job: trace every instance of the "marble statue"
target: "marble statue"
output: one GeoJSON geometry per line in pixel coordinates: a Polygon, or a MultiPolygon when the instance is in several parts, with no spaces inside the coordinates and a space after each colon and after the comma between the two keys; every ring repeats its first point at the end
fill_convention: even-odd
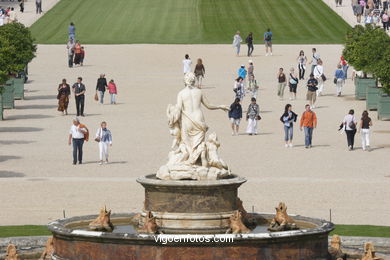
{"type": "Polygon", "coordinates": [[[40,259],[38,260],[46,260],[52,259],[52,256],[54,252],[54,239],[55,238],[51,237],[47,240],[45,249],[41,255],[40,259]]]}
{"type": "Polygon", "coordinates": [[[111,210],[109,211],[106,210],[106,207],[102,208],[101,209],[98,217],[90,223],[89,224],[89,229],[95,231],[99,231],[112,232],[114,228],[114,227],[110,220],[111,210]]]}
{"type": "Polygon", "coordinates": [[[276,215],[273,220],[272,220],[268,229],[270,231],[282,231],[293,230],[298,229],[295,222],[292,218],[288,216],[287,211],[287,207],[284,202],[280,202],[278,206],[279,207],[274,208],[276,209],[276,215]]]}
{"type": "Polygon", "coordinates": [[[5,260],[20,260],[20,257],[18,256],[16,246],[12,244],[10,244],[7,246],[6,257],[5,255],[5,260]]]}
{"type": "Polygon", "coordinates": [[[237,209],[229,219],[230,223],[230,227],[227,232],[228,233],[238,234],[241,233],[249,233],[250,231],[251,230],[244,225],[241,212],[238,210],[237,209]]]}
{"type": "Polygon", "coordinates": [[[168,161],[166,165],[161,166],[157,173],[157,178],[165,180],[179,180],[183,179],[202,180],[216,180],[227,176],[231,174],[227,164],[218,156],[218,149],[220,145],[216,134],[213,133],[206,137],[207,127],[201,107],[202,103],[207,109],[214,110],[220,109],[228,112],[229,107],[221,105],[219,106],[211,105],[207,100],[205,96],[199,88],[195,86],[195,75],[192,73],[186,73],[184,78],[185,88],[178,93],[176,106],[169,104],[167,110],[168,124],[170,133],[174,138],[171,149],[168,156],[168,161]]]}
{"type": "Polygon", "coordinates": [[[341,251],[341,240],[340,236],[339,236],[335,234],[335,235],[332,236],[330,244],[329,252],[330,256],[330,260],[339,260],[339,259],[343,260],[347,258],[347,255],[341,251]]]}

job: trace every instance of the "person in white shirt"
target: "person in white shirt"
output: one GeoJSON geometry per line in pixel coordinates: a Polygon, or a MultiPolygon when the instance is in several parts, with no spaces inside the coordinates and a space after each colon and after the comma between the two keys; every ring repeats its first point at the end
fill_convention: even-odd
{"type": "Polygon", "coordinates": [[[107,123],[103,121],[100,128],[98,129],[95,137],[95,141],[97,141],[99,145],[99,154],[100,160],[99,164],[101,165],[103,164],[103,160],[104,158],[107,165],[108,161],[108,146],[112,146],[112,136],[111,132],[107,128],[107,123]]]}
{"type": "Polygon", "coordinates": [[[243,41],[240,35],[240,33],[241,32],[237,31],[233,38],[233,48],[237,49],[236,50],[236,55],[238,58],[240,51],[240,46],[242,41],[243,41]]]}
{"type": "Polygon", "coordinates": [[[85,137],[85,136],[88,132],[88,130],[85,126],[80,124],[80,122],[78,118],[73,119],[73,124],[70,129],[69,136],[68,144],[71,145],[73,142],[73,164],[74,166],[77,162],[78,160],[79,164],[82,164],[83,150],[83,145],[85,137]]]}
{"type": "Polygon", "coordinates": [[[187,55],[186,53],[185,58],[183,61],[183,70],[184,74],[188,73],[192,71],[191,68],[192,62],[188,54],[187,55]]]}
{"type": "Polygon", "coordinates": [[[314,72],[313,72],[315,67],[317,66],[317,63],[320,58],[320,53],[319,55],[316,51],[316,48],[312,48],[312,59],[310,63],[311,65],[311,74],[314,74],[314,72]]]}
{"type": "Polygon", "coordinates": [[[10,12],[8,14],[9,18],[8,19],[8,23],[12,23],[17,21],[17,16],[16,12],[15,12],[13,7],[12,7],[10,12]]]}
{"type": "Polygon", "coordinates": [[[324,87],[324,81],[322,77],[322,76],[324,73],[324,69],[322,65],[323,63],[321,59],[318,59],[317,64],[314,69],[313,73],[314,77],[318,82],[318,89],[316,95],[317,93],[317,97],[321,95],[323,95],[322,94],[324,87]]]}
{"type": "Polygon", "coordinates": [[[343,122],[343,123],[347,138],[348,148],[351,152],[354,148],[354,140],[356,132],[357,125],[357,121],[354,115],[354,111],[355,110],[351,109],[348,114],[344,117],[343,122]]]}

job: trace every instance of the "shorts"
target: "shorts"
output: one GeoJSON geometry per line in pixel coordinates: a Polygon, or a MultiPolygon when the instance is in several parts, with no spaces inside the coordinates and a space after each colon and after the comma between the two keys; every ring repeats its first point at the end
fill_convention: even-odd
{"type": "Polygon", "coordinates": [[[230,118],[230,121],[231,123],[237,125],[238,127],[240,123],[240,119],[238,119],[230,118]]]}
{"type": "Polygon", "coordinates": [[[268,47],[272,47],[272,41],[265,41],[265,46],[268,47]]]}
{"type": "Polygon", "coordinates": [[[308,101],[312,101],[315,102],[316,98],[316,91],[307,91],[307,95],[306,96],[308,101]]]}
{"type": "Polygon", "coordinates": [[[297,84],[289,84],[290,93],[291,92],[296,93],[297,89],[297,84]]]}

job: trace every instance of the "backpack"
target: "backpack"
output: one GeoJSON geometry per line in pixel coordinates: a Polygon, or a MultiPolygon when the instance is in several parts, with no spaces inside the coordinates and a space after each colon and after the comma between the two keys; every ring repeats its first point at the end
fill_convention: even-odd
{"type": "Polygon", "coordinates": [[[271,41],[271,36],[269,32],[267,32],[266,35],[265,40],[267,41],[271,41]]]}

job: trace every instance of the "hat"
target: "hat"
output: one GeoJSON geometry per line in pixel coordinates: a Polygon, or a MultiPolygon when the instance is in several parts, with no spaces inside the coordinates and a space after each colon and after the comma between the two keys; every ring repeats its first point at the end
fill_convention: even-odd
{"type": "Polygon", "coordinates": [[[251,60],[248,61],[249,63],[253,63],[253,61],[251,60]]]}
{"type": "Polygon", "coordinates": [[[245,67],[245,65],[243,64],[241,64],[241,67],[245,67]]]}

